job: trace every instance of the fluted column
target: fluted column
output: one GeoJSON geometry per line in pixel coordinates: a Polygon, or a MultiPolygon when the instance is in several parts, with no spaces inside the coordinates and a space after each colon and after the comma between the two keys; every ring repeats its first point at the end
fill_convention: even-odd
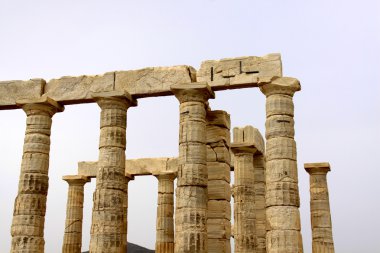
{"type": "Polygon", "coordinates": [[[42,97],[39,99],[18,101],[18,105],[21,106],[27,115],[25,136],[20,176],[19,181],[18,194],[15,200],[13,218],[11,230],[12,239],[11,248],[11,253],[18,253],[31,252],[40,253],[44,252],[44,226],[48,188],[48,178],[51,128],[52,122],[52,117],[56,112],[60,112],[64,110],[63,106],[48,97],[42,97]]]}
{"type": "Polygon", "coordinates": [[[299,207],[300,205],[299,197],[297,163],[296,144],[294,137],[294,111],[293,96],[295,92],[300,90],[300,85],[297,79],[284,77],[276,79],[270,83],[260,86],[261,91],[266,95],[266,200],[267,236],[267,253],[299,253],[303,252],[299,207]]]}
{"type": "Polygon", "coordinates": [[[313,253],[334,253],[334,245],[332,232],[331,213],[330,214],[329,195],[327,181],[327,174],[330,170],[330,163],[304,163],[305,170],[310,174],[310,207],[311,215],[312,237],[312,249],[313,253]]]}
{"type": "Polygon", "coordinates": [[[62,253],[81,253],[82,239],[82,231],[83,213],[84,191],[84,187],[85,183],[90,182],[90,178],[83,176],[75,175],[73,176],[64,176],[63,179],[69,184],[66,212],[66,217],[64,235],[62,250],[62,253]]]}
{"type": "Polygon", "coordinates": [[[233,187],[234,205],[234,229],[235,249],[235,253],[242,253],[255,252],[256,246],[256,230],[255,226],[256,224],[254,200],[254,178],[253,155],[256,150],[253,146],[238,145],[232,142],[231,150],[234,154],[234,183],[233,187]]]}
{"type": "Polygon", "coordinates": [[[209,98],[213,98],[214,94],[210,87],[204,83],[191,83],[193,84],[174,85],[170,88],[180,102],[180,120],[179,143],[178,173],[176,195],[176,211],[175,234],[175,253],[203,253],[207,252],[207,230],[206,226],[207,216],[207,185],[208,181],[207,170],[206,135],[206,103],[209,98]]]}
{"type": "Polygon", "coordinates": [[[263,176],[265,168],[265,162],[263,158],[265,147],[263,137],[257,129],[251,126],[240,128],[235,127],[233,130],[233,137],[234,141],[231,145],[231,150],[234,155],[234,183],[233,187],[234,205],[234,215],[235,221],[234,225],[235,253],[248,253],[265,252],[265,242],[263,246],[262,241],[266,231],[265,228],[265,206],[263,206],[265,201],[264,192],[265,194],[265,184],[263,176]]]}
{"type": "Polygon", "coordinates": [[[265,158],[264,154],[257,152],[254,156],[253,161],[254,159],[254,179],[255,203],[256,225],[256,253],[266,253],[266,217],[265,194],[266,185],[265,178],[265,158]]]}
{"type": "Polygon", "coordinates": [[[158,180],[158,202],[157,211],[156,230],[156,234],[155,253],[174,253],[174,218],[173,220],[174,212],[174,180],[176,177],[176,173],[167,173],[163,172],[155,175],[158,180]]]}
{"type": "Polygon", "coordinates": [[[208,179],[208,202],[207,223],[208,245],[208,253],[231,253],[231,248],[230,240],[231,234],[231,206],[230,202],[231,198],[230,175],[231,166],[230,147],[230,116],[227,112],[219,110],[207,111],[207,125],[206,129],[207,133],[207,157],[208,179]]]}
{"type": "Polygon", "coordinates": [[[114,92],[94,93],[93,96],[101,109],[99,151],[98,168],[96,184],[96,189],[93,196],[93,205],[90,248],[90,253],[124,253],[127,249],[127,218],[128,196],[128,184],[129,178],[125,176],[125,159],[126,137],[126,116],[128,107],[138,104],[128,93],[113,91],[114,92]]]}

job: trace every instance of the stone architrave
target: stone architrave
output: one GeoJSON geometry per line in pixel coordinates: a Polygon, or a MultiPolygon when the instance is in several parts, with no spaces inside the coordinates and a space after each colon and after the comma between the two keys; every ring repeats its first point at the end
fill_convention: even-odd
{"type": "Polygon", "coordinates": [[[83,213],[84,191],[84,185],[92,179],[84,176],[75,176],[64,176],[63,179],[67,182],[69,186],[68,191],[68,195],[66,211],[66,218],[64,236],[62,249],[62,253],[81,253],[82,241],[82,231],[83,213]]]}
{"type": "Polygon", "coordinates": [[[305,170],[310,174],[310,207],[311,215],[312,237],[312,249],[313,253],[334,253],[334,245],[332,231],[332,226],[330,210],[329,197],[328,187],[327,182],[327,174],[330,170],[330,163],[304,163],[305,170]]]}
{"type": "Polygon", "coordinates": [[[14,210],[11,231],[12,238],[11,247],[11,253],[33,252],[40,253],[44,253],[44,226],[48,188],[48,178],[51,128],[52,122],[52,116],[57,112],[62,112],[65,108],[50,98],[44,96],[38,99],[17,101],[17,103],[27,113],[26,127],[19,183],[18,194],[15,200],[14,210]]]}
{"type": "Polygon", "coordinates": [[[171,86],[171,90],[180,102],[180,120],[179,143],[178,173],[176,195],[176,211],[175,234],[175,253],[207,253],[207,230],[206,226],[207,218],[207,186],[208,182],[207,167],[206,134],[206,109],[208,98],[214,98],[214,93],[206,83],[190,83],[192,84],[175,85],[171,86]]]}
{"type": "Polygon", "coordinates": [[[294,109],[293,96],[295,92],[301,89],[299,81],[293,78],[284,77],[276,79],[270,83],[260,86],[260,90],[266,95],[266,197],[267,239],[267,253],[303,253],[299,207],[300,203],[299,198],[296,143],[294,139],[294,109]]]}
{"type": "MultiPolygon", "coordinates": [[[[234,155],[234,183],[233,187],[234,205],[234,228],[235,250],[236,253],[240,253],[257,252],[258,244],[258,239],[256,225],[260,223],[260,229],[262,221],[257,222],[257,211],[255,191],[262,185],[256,185],[255,177],[256,175],[254,156],[258,156],[264,154],[264,142],[259,131],[251,126],[247,126],[243,128],[233,128],[233,135],[234,141],[231,145],[231,150],[234,155]]],[[[262,220],[262,210],[259,210],[261,215],[260,217],[262,220]]],[[[260,234],[261,238],[264,235],[260,234]]]]}
{"type": "Polygon", "coordinates": [[[116,92],[93,93],[93,97],[97,102],[101,109],[99,154],[97,178],[96,183],[96,189],[94,193],[91,231],[90,250],[91,253],[115,253],[126,252],[127,248],[127,218],[128,196],[128,183],[130,178],[125,176],[126,123],[126,118],[128,107],[137,105],[137,103],[128,93],[114,91],[116,92]]]}
{"type": "Polygon", "coordinates": [[[174,218],[173,220],[174,212],[174,181],[176,177],[176,173],[166,173],[164,172],[155,174],[155,175],[158,180],[158,204],[157,209],[156,230],[156,234],[155,253],[174,253],[174,218]]]}
{"type": "Polygon", "coordinates": [[[231,234],[231,207],[230,202],[231,198],[230,175],[230,167],[231,159],[229,155],[230,143],[230,115],[224,111],[216,110],[207,112],[207,125],[206,129],[207,133],[207,158],[208,180],[208,202],[207,223],[208,245],[208,253],[231,253],[231,248],[230,240],[231,234]]]}

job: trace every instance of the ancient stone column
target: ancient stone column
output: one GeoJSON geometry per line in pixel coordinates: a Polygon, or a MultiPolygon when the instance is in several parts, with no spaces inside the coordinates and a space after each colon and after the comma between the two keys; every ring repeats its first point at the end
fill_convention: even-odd
{"type": "MultiPolygon", "coordinates": [[[[233,133],[234,141],[231,146],[231,150],[234,155],[234,183],[233,187],[234,205],[234,226],[235,252],[239,253],[258,252],[258,239],[262,240],[262,223],[264,223],[262,214],[265,209],[259,205],[260,209],[256,206],[256,202],[262,205],[262,193],[266,192],[262,184],[262,174],[264,167],[263,160],[261,159],[255,162],[255,158],[259,159],[264,154],[264,141],[259,131],[251,126],[247,126],[243,128],[234,128],[233,133]],[[260,236],[257,235],[257,225],[260,229],[260,236]],[[258,167],[259,173],[256,172],[255,163],[258,167]],[[258,199],[256,201],[256,190],[260,191],[257,195],[258,199]],[[257,212],[259,212],[259,222],[257,219],[257,212]],[[258,178],[256,182],[256,173],[258,178]]],[[[260,252],[262,252],[262,244],[260,244],[260,252]]]]}
{"type": "Polygon", "coordinates": [[[261,91],[266,95],[266,201],[267,235],[267,253],[298,253],[303,252],[299,207],[300,206],[298,184],[296,144],[294,137],[294,113],[293,94],[301,88],[297,79],[283,77],[285,78],[278,78],[269,83],[260,86],[261,91]]]}
{"type": "Polygon", "coordinates": [[[90,178],[84,176],[76,175],[71,176],[64,176],[63,179],[69,184],[67,204],[66,211],[66,216],[64,236],[62,250],[63,253],[81,253],[82,239],[82,229],[83,213],[84,191],[84,187],[85,183],[90,182],[90,178]]]}
{"type": "Polygon", "coordinates": [[[126,138],[126,114],[129,107],[137,104],[135,100],[127,93],[116,91],[110,92],[96,93],[92,94],[101,109],[98,169],[96,178],[96,189],[93,196],[93,207],[91,233],[90,248],[90,253],[117,253],[126,252],[127,248],[127,218],[128,196],[128,182],[130,178],[125,176],[125,160],[126,138]]]}
{"type": "Polygon", "coordinates": [[[176,195],[176,211],[175,234],[175,253],[203,253],[207,252],[207,230],[206,226],[207,216],[207,185],[208,181],[207,168],[206,135],[206,103],[209,98],[213,98],[214,94],[210,87],[204,83],[190,83],[192,84],[175,85],[171,86],[171,90],[180,102],[180,120],[179,143],[178,173],[176,195]]]}
{"type": "Polygon", "coordinates": [[[208,253],[231,253],[231,248],[230,240],[231,234],[231,207],[230,202],[231,198],[230,175],[231,165],[230,148],[230,115],[224,111],[216,110],[216,111],[207,111],[207,125],[206,130],[207,134],[207,158],[208,180],[208,201],[207,224],[208,246],[208,253]]]}
{"type": "Polygon", "coordinates": [[[312,249],[313,253],[334,253],[334,245],[332,233],[332,227],[330,210],[328,189],[327,182],[327,174],[330,170],[330,163],[304,163],[305,170],[310,174],[310,207],[311,215],[312,237],[312,249]]]}
{"type": "Polygon", "coordinates": [[[265,176],[265,155],[261,153],[256,152],[253,159],[254,163],[254,180],[255,202],[256,226],[256,253],[266,253],[266,216],[265,191],[266,187],[265,176]]]}
{"type": "Polygon", "coordinates": [[[155,253],[174,253],[174,218],[173,220],[174,212],[174,180],[176,177],[176,173],[167,173],[163,172],[155,175],[158,180],[158,204],[157,209],[156,232],[156,236],[155,253]]]}
{"type": "Polygon", "coordinates": [[[63,111],[64,107],[48,97],[42,97],[39,99],[18,101],[18,103],[27,114],[26,127],[20,177],[19,182],[18,194],[15,200],[13,218],[11,230],[12,239],[11,246],[11,253],[31,252],[40,253],[44,252],[44,226],[48,188],[49,153],[50,151],[50,139],[52,120],[52,116],[57,112],[63,111]]]}

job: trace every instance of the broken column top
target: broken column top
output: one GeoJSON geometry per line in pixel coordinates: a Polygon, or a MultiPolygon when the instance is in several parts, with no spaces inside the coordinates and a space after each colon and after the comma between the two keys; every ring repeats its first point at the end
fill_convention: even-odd
{"type": "Polygon", "coordinates": [[[15,102],[20,99],[32,99],[41,97],[43,95],[47,96],[63,105],[95,102],[91,94],[95,92],[101,92],[120,91],[129,93],[133,98],[137,98],[173,95],[171,91],[170,87],[174,85],[183,85],[196,82],[204,82],[208,84],[213,91],[219,90],[234,89],[246,87],[255,87],[282,78],[281,58],[280,54],[271,54],[261,57],[251,56],[225,59],[219,60],[209,60],[202,62],[200,70],[196,71],[193,67],[185,65],[166,67],[151,67],[137,70],[117,71],[108,72],[100,75],[65,76],[60,78],[52,79],[47,82],[42,79],[32,79],[25,81],[0,81],[0,110],[13,109],[19,108],[15,102]]]}
{"type": "Polygon", "coordinates": [[[232,149],[234,147],[254,147],[259,153],[264,154],[265,152],[265,145],[264,140],[259,130],[251,126],[246,126],[241,128],[237,127],[236,126],[233,130],[233,142],[231,145],[232,149]]]}
{"type": "Polygon", "coordinates": [[[325,174],[330,171],[330,164],[327,162],[321,162],[319,163],[305,163],[304,166],[305,170],[310,174],[316,174],[323,173],[325,174]]]}

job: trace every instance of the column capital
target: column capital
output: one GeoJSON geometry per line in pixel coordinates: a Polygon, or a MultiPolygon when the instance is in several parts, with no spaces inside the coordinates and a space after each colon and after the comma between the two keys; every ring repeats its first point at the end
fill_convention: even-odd
{"type": "Polygon", "coordinates": [[[330,164],[327,162],[323,162],[319,163],[305,163],[304,166],[305,170],[311,175],[320,174],[327,174],[330,170],[330,164]]]}
{"type": "Polygon", "coordinates": [[[29,115],[40,114],[41,111],[46,112],[51,116],[58,112],[63,112],[64,110],[64,106],[47,96],[44,95],[39,98],[27,99],[21,99],[16,101],[17,106],[21,107],[26,113],[29,117],[29,115]]]}
{"type": "Polygon", "coordinates": [[[124,91],[120,91],[114,90],[116,91],[98,92],[92,92],[91,95],[92,97],[98,104],[102,109],[105,108],[105,109],[118,108],[127,110],[130,107],[137,106],[137,100],[132,97],[128,92],[124,91]]]}
{"type": "Polygon", "coordinates": [[[74,175],[66,175],[61,178],[69,184],[69,186],[74,185],[84,185],[86,183],[91,181],[91,178],[87,177],[88,176],[74,175]]]}
{"type": "Polygon", "coordinates": [[[259,87],[262,93],[268,96],[275,94],[282,94],[286,95],[293,96],[296,91],[300,91],[301,89],[300,81],[295,78],[287,77],[280,77],[268,83],[259,84],[259,87]]]}
{"type": "Polygon", "coordinates": [[[215,94],[214,93],[210,87],[206,82],[202,82],[200,83],[176,84],[171,86],[170,88],[172,92],[180,102],[180,103],[189,102],[205,102],[209,99],[211,98],[215,98],[215,94]]]}
{"type": "Polygon", "coordinates": [[[249,143],[243,142],[245,143],[232,143],[231,146],[231,150],[235,155],[240,154],[255,154],[257,151],[257,149],[254,144],[250,143],[249,143]]]}
{"type": "Polygon", "coordinates": [[[163,179],[172,180],[174,181],[177,177],[177,172],[153,172],[152,175],[156,177],[158,180],[163,179]]]}

